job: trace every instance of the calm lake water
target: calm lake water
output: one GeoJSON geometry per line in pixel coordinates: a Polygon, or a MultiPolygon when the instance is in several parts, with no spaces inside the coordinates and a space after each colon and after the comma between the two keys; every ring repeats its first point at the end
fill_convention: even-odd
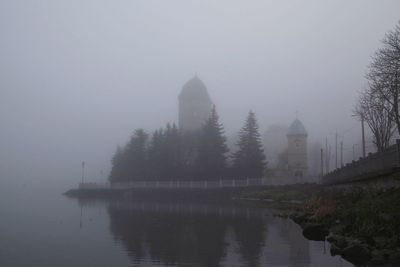
{"type": "Polygon", "coordinates": [[[274,217],[271,210],[251,207],[247,205],[217,205],[194,203],[179,203],[116,201],[100,202],[80,201],[62,196],[59,192],[43,193],[22,187],[18,194],[5,190],[0,197],[0,266],[189,266],[348,266],[354,266],[339,257],[330,256],[328,244],[306,240],[302,235],[300,227],[290,220],[274,217]]]}

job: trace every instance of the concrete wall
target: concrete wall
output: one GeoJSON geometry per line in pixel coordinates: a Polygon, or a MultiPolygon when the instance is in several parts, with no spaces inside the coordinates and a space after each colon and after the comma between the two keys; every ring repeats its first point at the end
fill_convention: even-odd
{"type": "Polygon", "coordinates": [[[389,147],[389,148],[381,152],[371,154],[366,157],[348,164],[342,168],[341,168],[329,173],[322,178],[322,183],[326,185],[342,184],[349,183],[353,183],[373,179],[394,173],[400,171],[400,162],[399,151],[400,143],[396,144],[389,147]]]}

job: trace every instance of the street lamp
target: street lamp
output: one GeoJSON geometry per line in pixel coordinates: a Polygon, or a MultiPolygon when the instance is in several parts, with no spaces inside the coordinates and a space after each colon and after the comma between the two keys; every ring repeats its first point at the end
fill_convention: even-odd
{"type": "Polygon", "coordinates": [[[85,161],[82,161],[82,186],[84,182],[84,173],[85,161]]]}

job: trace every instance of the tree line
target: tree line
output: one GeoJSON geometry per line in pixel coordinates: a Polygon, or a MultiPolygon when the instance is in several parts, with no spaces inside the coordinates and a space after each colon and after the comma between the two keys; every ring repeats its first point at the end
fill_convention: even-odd
{"type": "MultiPolygon", "coordinates": [[[[178,215],[167,212],[151,212],[151,210],[130,210],[116,207],[116,205],[109,205],[108,212],[110,221],[109,228],[111,233],[116,241],[123,245],[132,261],[133,266],[137,265],[146,256],[152,261],[156,261],[165,266],[176,266],[183,262],[189,262],[196,266],[218,267],[228,254],[229,244],[226,240],[227,235],[233,235],[238,245],[236,253],[250,266],[260,266],[262,251],[266,242],[268,227],[261,216],[221,216],[217,214],[210,213],[205,216],[201,213],[196,213],[196,206],[194,206],[195,212],[191,214],[182,212],[178,215]]],[[[280,234],[291,229],[288,224],[279,224],[280,234]]],[[[298,248],[299,244],[294,241],[293,248],[298,248]]],[[[308,256],[302,254],[295,258],[308,256]]],[[[300,248],[300,252],[308,251],[300,248]]]]}
{"type": "Polygon", "coordinates": [[[184,180],[216,180],[237,177],[255,178],[263,176],[266,166],[266,160],[259,132],[258,125],[255,114],[250,111],[242,128],[239,133],[239,140],[236,145],[237,149],[234,153],[230,152],[227,146],[223,126],[219,121],[219,117],[214,105],[210,116],[199,130],[188,132],[179,130],[175,124],[167,124],[165,128],[161,128],[149,134],[143,129],[136,129],[124,147],[118,147],[112,159],[112,168],[109,178],[110,182],[121,182],[151,180],[155,181],[184,180]]]}
{"type": "Polygon", "coordinates": [[[400,40],[400,20],[393,30],[388,31],[382,41],[382,47],[376,51],[369,66],[366,76],[367,84],[366,88],[361,92],[354,112],[356,116],[367,123],[373,135],[373,141],[376,146],[378,151],[381,151],[389,146],[392,138],[395,133],[400,134],[400,40]]]}

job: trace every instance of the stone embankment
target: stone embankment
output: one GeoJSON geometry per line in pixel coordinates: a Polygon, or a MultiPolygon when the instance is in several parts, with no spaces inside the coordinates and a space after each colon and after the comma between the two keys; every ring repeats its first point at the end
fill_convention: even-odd
{"type": "Polygon", "coordinates": [[[340,255],[357,266],[400,266],[400,209],[400,189],[396,188],[388,189],[366,188],[351,188],[353,190],[339,191],[316,185],[294,185],[290,186],[269,188],[259,192],[245,192],[244,196],[256,198],[260,200],[272,198],[275,202],[275,206],[279,208],[279,203],[283,203],[284,210],[279,210],[279,216],[290,217],[303,228],[303,235],[310,240],[330,242],[330,251],[332,255],[340,255]],[[303,203],[290,206],[285,204],[294,200],[303,203]]]}

